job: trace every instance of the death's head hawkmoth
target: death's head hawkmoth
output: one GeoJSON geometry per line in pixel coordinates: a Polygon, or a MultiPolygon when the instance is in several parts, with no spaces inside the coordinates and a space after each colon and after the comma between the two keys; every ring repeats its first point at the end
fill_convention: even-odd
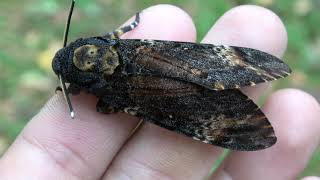
{"type": "Polygon", "coordinates": [[[122,112],[130,114],[144,120],[203,142],[235,150],[250,151],[264,149],[273,145],[276,141],[274,130],[266,117],[256,104],[240,91],[239,88],[278,79],[289,75],[291,71],[289,67],[278,58],[258,50],[242,47],[184,42],[133,39],[118,39],[121,35],[132,30],[138,26],[140,19],[139,13],[137,14],[134,22],[129,25],[102,36],[86,38],[81,38],[67,45],[67,36],[74,3],[73,0],[68,20],[65,36],[64,47],[57,52],[52,63],[53,70],[60,77],[63,91],[68,102],[72,118],[74,114],[68,94],[76,94],[82,91],[98,96],[99,100],[96,106],[97,111],[104,113],[117,113],[122,112]],[[67,89],[65,85],[66,81],[70,84],[67,89]]]}

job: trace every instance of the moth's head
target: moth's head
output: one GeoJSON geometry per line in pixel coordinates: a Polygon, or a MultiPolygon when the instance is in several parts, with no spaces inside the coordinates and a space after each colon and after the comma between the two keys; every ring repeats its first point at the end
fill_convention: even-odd
{"type": "Polygon", "coordinates": [[[71,43],[67,46],[59,50],[56,54],[52,62],[52,67],[54,71],[57,75],[61,75],[68,82],[77,84],[81,86],[90,84],[97,81],[102,81],[104,76],[113,74],[114,70],[119,64],[119,59],[116,51],[116,47],[117,43],[115,40],[98,38],[99,37],[91,37],[93,38],[79,39],[71,43]]]}

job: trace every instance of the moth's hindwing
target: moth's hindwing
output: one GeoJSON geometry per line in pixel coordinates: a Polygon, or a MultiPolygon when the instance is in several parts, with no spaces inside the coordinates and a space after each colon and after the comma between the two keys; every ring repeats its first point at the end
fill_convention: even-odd
{"type": "Polygon", "coordinates": [[[131,77],[128,82],[133,89],[129,94],[129,98],[135,105],[125,108],[126,112],[165,128],[188,136],[203,142],[235,150],[241,150],[250,151],[262,149],[269,147],[275,143],[276,139],[273,128],[261,110],[246,96],[238,90],[212,91],[194,84],[164,78],[152,77],[131,77]]]}
{"type": "Polygon", "coordinates": [[[192,82],[213,90],[218,90],[239,88],[245,86],[251,86],[260,83],[275,80],[287,76],[291,71],[289,67],[278,58],[269,54],[253,49],[240,47],[236,47],[221,45],[218,46],[210,44],[200,44],[185,42],[162,41],[156,40],[119,40],[119,53],[125,64],[135,65],[137,75],[159,75],[171,78],[192,82]]]}

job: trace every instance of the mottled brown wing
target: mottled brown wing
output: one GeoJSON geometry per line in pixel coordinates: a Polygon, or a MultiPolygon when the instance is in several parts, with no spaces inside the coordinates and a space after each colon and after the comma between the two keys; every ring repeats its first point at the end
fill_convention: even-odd
{"type": "Polygon", "coordinates": [[[195,83],[213,90],[233,89],[245,86],[251,86],[260,83],[275,80],[287,76],[291,71],[288,66],[276,57],[261,51],[253,49],[241,47],[235,47],[222,45],[200,44],[185,42],[162,41],[154,40],[119,40],[119,54],[125,65],[129,67],[130,74],[143,75],[158,75],[164,77],[168,77],[195,83]]]}
{"type": "Polygon", "coordinates": [[[170,130],[186,135],[202,142],[227,148],[234,150],[251,151],[263,149],[269,147],[275,143],[276,139],[273,128],[261,110],[256,106],[254,102],[238,90],[213,91],[191,83],[187,83],[164,78],[148,77],[133,77],[128,81],[132,89],[128,98],[135,104],[130,113],[140,118],[170,130]]]}

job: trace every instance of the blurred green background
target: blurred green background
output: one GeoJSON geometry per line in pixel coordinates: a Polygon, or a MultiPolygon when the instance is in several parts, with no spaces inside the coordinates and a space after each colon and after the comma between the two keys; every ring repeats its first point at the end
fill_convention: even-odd
{"type": "MultiPolygon", "coordinates": [[[[63,34],[65,21],[70,3],[68,0],[0,0],[0,7],[0,126],[0,155],[4,152],[30,118],[38,112],[40,107],[54,94],[54,89],[58,85],[57,78],[51,71],[51,60],[56,50],[60,48],[63,34]]],[[[243,4],[257,4],[271,9],[280,16],[286,25],[289,37],[288,50],[284,58],[288,61],[294,72],[289,78],[278,81],[274,88],[289,87],[294,87],[302,89],[312,94],[319,100],[320,96],[320,35],[320,0],[231,0],[227,1],[203,0],[199,1],[193,0],[178,1],[170,0],[126,0],[98,0],[92,1],[78,0],[76,6],[72,22],[72,29],[70,35],[70,40],[75,40],[76,38],[97,35],[110,31],[117,27],[136,12],[155,4],[166,3],[177,5],[189,13],[193,18],[197,26],[198,39],[202,38],[217,18],[232,7],[243,4]]],[[[314,155],[303,175],[320,175],[320,149],[314,155]]]]}

